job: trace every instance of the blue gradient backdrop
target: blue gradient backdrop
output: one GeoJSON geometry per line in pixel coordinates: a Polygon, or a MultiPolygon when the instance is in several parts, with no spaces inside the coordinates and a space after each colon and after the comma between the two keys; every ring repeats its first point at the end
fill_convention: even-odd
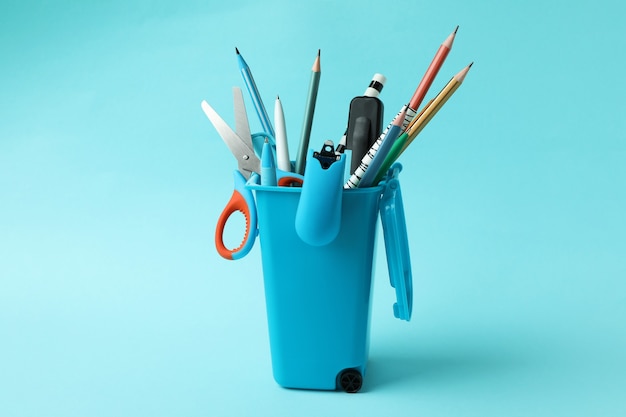
{"type": "Polygon", "coordinates": [[[624,52],[626,3],[617,1],[438,2],[328,1],[121,1],[97,2],[8,0],[0,8],[0,416],[333,416],[337,415],[502,416],[623,416],[626,379],[626,263],[626,173],[624,52]],[[279,93],[284,104],[290,143],[295,154],[312,61],[321,47],[322,73],[312,140],[338,139],[345,126],[350,98],[361,93],[375,71],[388,76],[382,96],[388,121],[411,95],[439,45],[458,23],[460,27],[453,49],[427,97],[431,97],[468,62],[476,62],[462,86],[403,156],[402,182],[410,239],[415,291],[414,319],[408,324],[392,318],[393,290],[388,284],[383,245],[379,241],[373,303],[370,366],[362,394],[283,390],[272,380],[265,315],[259,246],[238,263],[220,259],[212,244],[215,221],[231,193],[234,161],[198,106],[205,98],[232,123],[232,86],[243,86],[234,55],[236,45],[249,62],[268,108],[279,93]]]}

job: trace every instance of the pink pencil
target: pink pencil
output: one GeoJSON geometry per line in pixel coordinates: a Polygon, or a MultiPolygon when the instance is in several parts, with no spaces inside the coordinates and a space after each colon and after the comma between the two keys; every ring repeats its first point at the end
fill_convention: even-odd
{"type": "Polygon", "coordinates": [[[409,103],[408,107],[412,110],[416,112],[418,108],[428,91],[442,65],[451,49],[454,39],[458,29],[458,25],[454,31],[450,34],[442,44],[436,53],[427,70],[412,97],[409,103]]]}

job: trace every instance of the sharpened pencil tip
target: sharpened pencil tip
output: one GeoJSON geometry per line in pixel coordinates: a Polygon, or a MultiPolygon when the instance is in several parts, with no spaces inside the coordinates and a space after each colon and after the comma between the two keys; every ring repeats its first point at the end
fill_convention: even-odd
{"type": "Polygon", "coordinates": [[[457,32],[459,28],[459,25],[457,25],[453,33],[456,35],[457,32]]]}
{"type": "Polygon", "coordinates": [[[320,56],[321,52],[321,49],[318,49],[318,51],[317,55],[320,56]]]}
{"type": "Polygon", "coordinates": [[[320,49],[318,49],[318,53],[315,59],[312,69],[313,72],[321,72],[320,59],[320,49]]]}
{"type": "Polygon", "coordinates": [[[237,47],[235,47],[236,52],[239,56],[240,53],[237,47]]]}
{"type": "Polygon", "coordinates": [[[468,68],[471,68],[474,62],[472,61],[468,66],[468,68]]]}

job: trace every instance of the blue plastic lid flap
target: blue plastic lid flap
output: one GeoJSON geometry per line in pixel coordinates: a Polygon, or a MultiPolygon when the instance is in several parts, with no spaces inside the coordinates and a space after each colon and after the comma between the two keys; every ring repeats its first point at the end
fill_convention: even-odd
{"type": "MultiPolygon", "coordinates": [[[[332,242],[338,235],[341,229],[343,179],[344,174],[345,156],[341,155],[340,159],[326,167],[322,166],[322,162],[316,158],[315,153],[311,150],[308,155],[300,199],[298,203],[295,219],[295,229],[297,234],[303,242],[313,246],[323,246],[332,242]]],[[[331,145],[329,149],[334,149],[331,145]]]]}
{"type": "Polygon", "coordinates": [[[400,185],[397,176],[403,167],[397,162],[390,169],[384,192],[380,204],[380,211],[383,230],[386,254],[391,285],[395,288],[397,301],[394,305],[394,314],[396,318],[408,321],[411,319],[413,294],[409,247],[400,185]]]}

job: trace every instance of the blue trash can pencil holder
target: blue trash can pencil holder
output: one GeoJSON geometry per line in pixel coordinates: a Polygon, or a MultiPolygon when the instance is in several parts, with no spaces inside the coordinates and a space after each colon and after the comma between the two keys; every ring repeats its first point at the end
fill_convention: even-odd
{"type": "Polygon", "coordinates": [[[381,218],[391,285],[396,289],[397,303],[392,307],[395,317],[409,321],[412,307],[412,280],[405,221],[398,175],[401,170],[401,164],[395,164],[390,170],[385,180],[375,187],[342,190],[340,194],[340,224],[336,237],[327,243],[313,245],[304,241],[296,229],[296,215],[302,194],[306,193],[307,179],[301,187],[264,186],[249,180],[246,187],[254,191],[257,210],[273,376],[278,385],[288,388],[357,391],[361,388],[368,359],[373,275],[379,213],[381,218]]]}

